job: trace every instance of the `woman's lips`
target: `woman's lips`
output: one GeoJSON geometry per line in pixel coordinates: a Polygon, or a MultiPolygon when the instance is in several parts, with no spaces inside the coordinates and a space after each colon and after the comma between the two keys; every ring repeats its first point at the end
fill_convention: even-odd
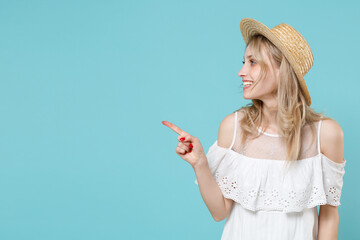
{"type": "Polygon", "coordinates": [[[253,82],[254,81],[247,80],[243,80],[243,84],[243,86],[244,84],[243,89],[246,89],[252,86],[253,82]],[[249,84],[245,85],[244,83],[248,83],[251,82],[251,84],[249,84]]]}

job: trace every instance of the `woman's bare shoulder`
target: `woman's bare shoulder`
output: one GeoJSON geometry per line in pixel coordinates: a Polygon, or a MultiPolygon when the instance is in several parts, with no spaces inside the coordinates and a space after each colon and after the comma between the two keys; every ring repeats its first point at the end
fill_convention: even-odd
{"type": "MultiPolygon", "coordinates": [[[[233,139],[235,124],[235,112],[237,112],[237,121],[239,121],[243,118],[244,114],[242,111],[238,110],[226,116],[221,122],[219,127],[218,136],[218,146],[226,148],[230,147],[233,139]]],[[[237,130],[239,130],[239,125],[237,125],[237,130]]]]}
{"type": "Polygon", "coordinates": [[[344,134],[342,129],[340,125],[333,119],[324,119],[326,120],[322,120],[322,122],[320,134],[320,142],[321,152],[326,156],[333,161],[337,163],[342,163],[343,161],[344,147],[344,134]]]}

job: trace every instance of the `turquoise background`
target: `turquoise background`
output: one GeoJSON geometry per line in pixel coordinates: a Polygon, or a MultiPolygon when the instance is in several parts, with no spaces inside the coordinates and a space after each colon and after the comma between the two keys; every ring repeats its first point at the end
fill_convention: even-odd
{"type": "Polygon", "coordinates": [[[240,19],[248,17],[258,20],[271,28],[283,22],[293,26],[306,38],[314,53],[315,64],[305,77],[312,97],[312,107],[337,120],[345,134],[345,157],[347,162],[340,208],[339,239],[356,239],[360,212],[357,203],[360,196],[358,189],[359,175],[358,147],[359,141],[359,74],[359,2],[351,1],[256,1],[76,1],[72,0],[54,1],[11,1],[1,0],[0,5],[0,191],[0,239],[47,239],[182,239],[220,239],[225,221],[215,223],[202,199],[191,166],[175,154],[177,134],[160,123],[164,120],[170,121],[200,139],[205,150],[216,140],[219,124],[224,117],[249,102],[243,99],[237,72],[241,69],[245,45],[239,29],[240,19]]]}

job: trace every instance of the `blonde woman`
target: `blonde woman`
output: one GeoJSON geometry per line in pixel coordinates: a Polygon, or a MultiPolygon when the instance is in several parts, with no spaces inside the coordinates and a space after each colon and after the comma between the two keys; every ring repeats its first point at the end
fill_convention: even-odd
{"type": "Polygon", "coordinates": [[[215,221],[226,220],[221,240],[263,240],[267,239],[286,240],[326,240],[337,239],[339,219],[338,210],[343,182],[344,169],[346,161],[343,157],[344,142],[343,131],[336,121],[314,111],[311,107],[311,98],[304,79],[305,75],[313,65],[313,54],[304,37],[292,27],[284,23],[270,29],[256,20],[245,18],[240,23],[241,32],[246,44],[243,65],[238,74],[243,83],[243,97],[253,102],[237,110],[225,117],[220,125],[217,139],[206,155],[198,138],[193,136],[171,123],[163,121],[164,124],[179,134],[176,153],[193,167],[202,197],[215,221]],[[316,208],[320,205],[319,214],[316,208]]]}

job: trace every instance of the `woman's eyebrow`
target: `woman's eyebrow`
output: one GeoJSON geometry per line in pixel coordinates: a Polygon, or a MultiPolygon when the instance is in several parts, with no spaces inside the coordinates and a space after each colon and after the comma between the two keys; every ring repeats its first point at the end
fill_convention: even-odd
{"type": "Polygon", "coordinates": [[[253,55],[249,55],[245,58],[249,58],[253,57],[253,55]]]}

